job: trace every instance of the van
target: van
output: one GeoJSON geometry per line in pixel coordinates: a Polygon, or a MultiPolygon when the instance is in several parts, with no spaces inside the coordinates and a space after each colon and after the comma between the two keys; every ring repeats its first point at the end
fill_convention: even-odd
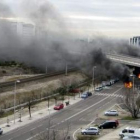
{"type": "Polygon", "coordinates": [[[104,123],[100,124],[98,128],[101,129],[115,128],[117,128],[117,127],[119,124],[118,120],[111,120],[109,121],[105,121],[104,123]]]}
{"type": "Polygon", "coordinates": [[[140,135],[140,128],[136,128],[126,127],[126,128],[122,130],[119,134],[119,135],[122,139],[124,136],[131,136],[136,135],[140,135]]]}

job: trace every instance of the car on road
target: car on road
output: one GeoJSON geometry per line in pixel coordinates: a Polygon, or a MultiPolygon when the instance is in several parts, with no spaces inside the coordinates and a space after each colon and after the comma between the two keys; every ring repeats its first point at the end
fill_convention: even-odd
{"type": "Polygon", "coordinates": [[[91,92],[87,92],[88,96],[92,96],[92,93],[91,92]]]}
{"type": "Polygon", "coordinates": [[[95,91],[99,91],[103,90],[103,87],[99,87],[95,88],[95,91]]]}
{"type": "Polygon", "coordinates": [[[118,116],[119,114],[117,110],[108,110],[110,111],[106,111],[104,114],[104,115],[109,116],[118,116]]]}
{"type": "Polygon", "coordinates": [[[85,98],[84,99],[90,96],[92,96],[92,93],[90,92],[84,92],[81,96],[81,98],[85,98]]]}
{"type": "Polygon", "coordinates": [[[130,136],[127,136],[123,137],[123,140],[140,140],[140,135],[134,135],[130,136]]]}
{"type": "Polygon", "coordinates": [[[82,98],[84,99],[88,97],[88,94],[86,92],[82,94],[81,97],[82,98]]]}
{"type": "Polygon", "coordinates": [[[115,128],[117,128],[119,124],[118,120],[108,120],[110,121],[106,121],[99,125],[98,128],[101,129],[115,128]]]}
{"type": "Polygon", "coordinates": [[[122,138],[128,136],[139,135],[140,137],[140,128],[126,127],[126,128],[122,130],[119,134],[120,137],[122,138]]]}
{"type": "Polygon", "coordinates": [[[3,133],[3,131],[1,127],[0,129],[0,135],[4,134],[3,133]]]}
{"type": "Polygon", "coordinates": [[[58,103],[60,104],[56,104],[54,107],[54,110],[59,110],[64,108],[64,104],[62,103],[58,103]]]}
{"type": "Polygon", "coordinates": [[[82,135],[98,135],[99,133],[99,129],[96,127],[88,127],[90,128],[83,129],[81,132],[82,135]]]}

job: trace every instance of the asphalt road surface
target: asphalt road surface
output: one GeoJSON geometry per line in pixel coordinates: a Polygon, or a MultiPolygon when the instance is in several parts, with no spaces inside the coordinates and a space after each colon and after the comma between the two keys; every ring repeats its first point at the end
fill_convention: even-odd
{"type": "Polygon", "coordinates": [[[97,114],[105,110],[105,109],[109,108],[117,102],[121,96],[120,96],[124,89],[121,83],[117,83],[107,89],[105,89],[100,92],[96,93],[92,96],[73,105],[71,105],[68,107],[53,114],[50,114],[50,117],[48,116],[33,123],[26,125],[25,126],[2,135],[1,137],[0,135],[0,140],[33,140],[37,139],[34,137],[36,136],[43,132],[47,131],[48,128],[57,130],[62,131],[66,130],[69,126],[69,134],[72,140],[72,136],[73,134],[77,129],[82,127],[92,122],[97,116],[97,114]]]}

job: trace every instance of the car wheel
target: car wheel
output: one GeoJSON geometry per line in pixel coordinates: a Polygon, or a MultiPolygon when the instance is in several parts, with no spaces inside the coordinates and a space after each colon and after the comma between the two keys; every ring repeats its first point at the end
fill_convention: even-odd
{"type": "Polygon", "coordinates": [[[115,127],[117,126],[113,126],[113,129],[117,128],[115,127]]]}
{"type": "Polygon", "coordinates": [[[103,127],[100,128],[103,129],[103,127]]]}
{"type": "Polygon", "coordinates": [[[84,135],[86,135],[85,131],[83,134],[84,135]]]}

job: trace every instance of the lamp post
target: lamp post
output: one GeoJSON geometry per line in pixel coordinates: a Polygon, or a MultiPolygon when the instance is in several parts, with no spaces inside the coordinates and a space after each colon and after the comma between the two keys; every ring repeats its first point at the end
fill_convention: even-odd
{"type": "Polygon", "coordinates": [[[49,117],[49,121],[48,134],[48,140],[50,140],[50,124],[51,126],[50,122],[51,124],[50,120],[51,122],[50,118],[51,120],[50,115],[50,108],[48,106],[49,117]]]}
{"type": "Polygon", "coordinates": [[[48,73],[48,69],[46,64],[46,75],[48,73]]]}
{"type": "Polygon", "coordinates": [[[92,81],[93,91],[94,93],[95,87],[94,79],[95,75],[95,72],[96,66],[93,66],[93,70],[92,81]]]}
{"type": "Polygon", "coordinates": [[[135,80],[134,82],[135,75],[131,74],[130,77],[132,77],[133,81],[133,93],[134,95],[135,85],[135,80]]]}
{"type": "Polygon", "coordinates": [[[21,81],[17,80],[15,81],[15,85],[14,98],[14,125],[15,123],[15,115],[16,111],[15,113],[16,101],[16,90],[17,86],[16,88],[17,84],[18,83],[21,81]]]}

